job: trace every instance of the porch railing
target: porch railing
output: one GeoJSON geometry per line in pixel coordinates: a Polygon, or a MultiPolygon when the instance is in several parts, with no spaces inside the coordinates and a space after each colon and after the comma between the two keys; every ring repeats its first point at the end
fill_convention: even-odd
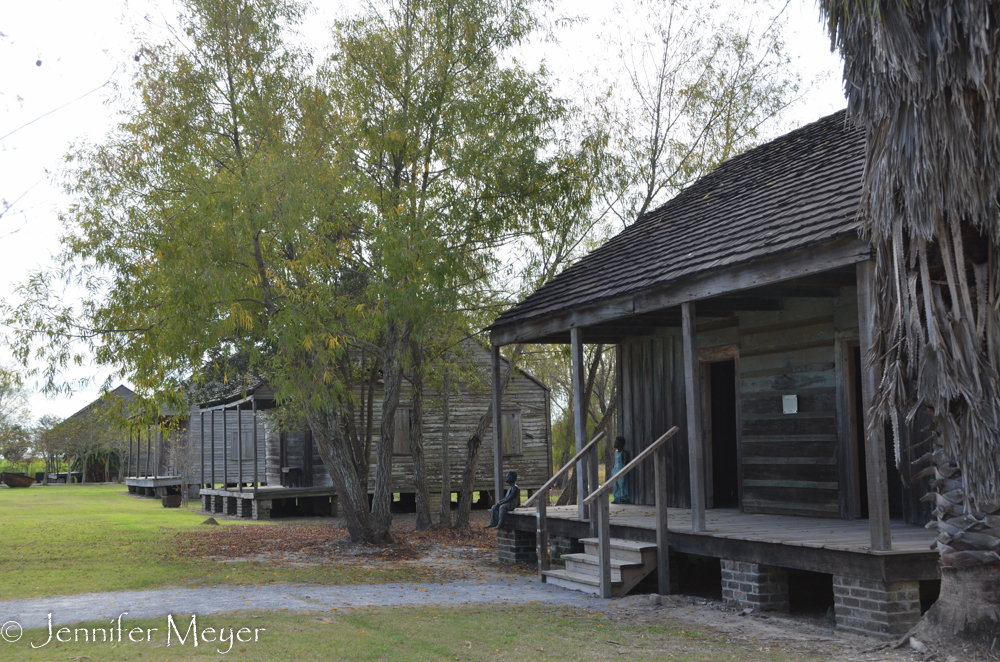
{"type": "Polygon", "coordinates": [[[536,504],[536,549],[538,561],[538,570],[541,581],[546,581],[543,572],[549,569],[547,518],[548,492],[555,484],[563,476],[581,459],[594,449],[599,441],[605,436],[605,432],[601,431],[526,501],[522,507],[529,507],[536,504]]]}
{"type": "Polygon", "coordinates": [[[602,598],[612,598],[609,495],[615,483],[627,475],[652,454],[654,458],[654,472],[658,574],[660,594],[669,594],[669,563],[667,533],[666,463],[661,453],[656,452],[662,445],[679,431],[678,426],[674,426],[645,449],[630,462],[584,499],[584,504],[593,507],[593,503],[597,500],[597,526],[600,592],[602,598]]]}

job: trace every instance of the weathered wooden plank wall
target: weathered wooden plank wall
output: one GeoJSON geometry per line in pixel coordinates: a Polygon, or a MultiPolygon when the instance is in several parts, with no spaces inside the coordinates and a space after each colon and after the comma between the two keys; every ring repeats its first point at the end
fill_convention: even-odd
{"type": "MultiPolygon", "coordinates": [[[[743,312],[730,321],[699,319],[698,352],[709,360],[723,348],[738,348],[742,462],[742,508],[747,512],[840,517],[851,517],[854,443],[848,380],[851,347],[858,337],[857,293],[855,287],[840,287],[834,297],[790,297],[782,300],[782,310],[743,312]],[[783,395],[797,396],[797,414],[783,414],[783,395]]],[[[680,426],[681,430],[668,445],[669,464],[668,495],[672,507],[690,507],[681,341],[678,329],[663,329],[650,337],[628,339],[619,346],[619,429],[633,454],[641,450],[671,424],[680,426]]],[[[910,476],[917,472],[909,464],[923,453],[920,449],[904,450],[901,471],[904,479],[903,510],[907,522],[923,525],[930,517],[930,506],[919,499],[926,491],[926,479],[909,486],[910,476]]],[[[633,472],[632,492],[635,503],[653,504],[652,465],[633,472]]],[[[923,437],[926,423],[920,420],[902,431],[904,449],[923,437]]]]}
{"type": "MultiPolygon", "coordinates": [[[[252,438],[254,425],[252,411],[246,410],[240,412],[229,410],[225,412],[225,438],[223,434],[223,411],[217,410],[214,416],[214,425],[215,483],[221,484],[225,476],[229,483],[236,483],[239,477],[241,460],[234,456],[232,435],[238,431],[238,424],[242,432],[245,444],[252,444],[252,438]],[[223,444],[227,444],[225,451],[225,466],[223,444]]],[[[200,409],[190,413],[187,429],[187,446],[191,477],[200,480],[201,475],[202,449],[201,445],[202,419],[200,409]]],[[[267,454],[266,441],[268,417],[262,412],[258,412],[257,429],[257,460],[258,480],[265,481],[270,467],[265,466],[267,454]]],[[[205,481],[211,484],[212,450],[212,413],[206,410],[204,418],[204,445],[205,481]]],[[[254,463],[252,459],[242,460],[242,477],[245,484],[254,480],[254,463]]]]}
{"type": "MultiPolygon", "coordinates": [[[[618,433],[626,438],[626,447],[634,456],[672,426],[677,425],[681,430],[665,444],[669,468],[667,492],[670,507],[690,507],[690,482],[687,470],[688,459],[683,371],[683,346],[679,329],[665,329],[653,337],[637,338],[621,343],[620,351],[622,369],[619,376],[620,408],[618,433]]],[[[648,462],[631,473],[630,493],[633,503],[650,505],[654,503],[653,462],[648,462]]]]}
{"type": "Polygon", "coordinates": [[[758,512],[832,516],[841,516],[836,383],[834,298],[785,298],[782,311],[747,312],[740,315],[739,340],[743,459],[743,509],[747,512],[758,512]],[[782,396],[796,396],[798,413],[784,414],[782,408],[782,396]]]}
{"type": "MultiPolygon", "coordinates": [[[[551,428],[549,416],[549,391],[539,383],[521,373],[515,373],[503,397],[503,411],[520,412],[522,428],[522,454],[504,457],[505,471],[517,471],[519,486],[533,490],[542,485],[551,474],[551,428]]],[[[465,464],[467,440],[490,404],[488,352],[477,346],[469,352],[469,359],[482,374],[482,379],[457,382],[458,394],[451,397],[448,447],[450,454],[449,471],[452,489],[457,489],[465,464]]],[[[424,444],[430,491],[440,490],[443,416],[440,394],[429,390],[424,395],[424,444]]],[[[280,432],[265,412],[258,412],[259,477],[270,485],[280,485],[280,432]]],[[[475,485],[476,490],[493,490],[493,434],[491,424],[485,433],[481,448],[475,485]]],[[[307,469],[310,458],[305,456],[306,436],[301,430],[286,430],[285,466],[307,469]]],[[[391,485],[394,492],[414,492],[412,456],[406,454],[393,456],[391,485]]],[[[332,481],[319,453],[317,444],[312,443],[312,486],[332,486],[332,481]]],[[[375,453],[379,435],[381,411],[381,389],[375,393],[372,464],[369,485],[374,487],[375,453]]],[[[216,482],[222,482],[221,412],[216,412],[216,482]]],[[[200,409],[191,412],[190,448],[197,449],[200,442],[200,409]]],[[[412,388],[405,380],[401,389],[399,408],[409,409],[412,405],[412,388]]],[[[244,481],[253,480],[253,461],[244,461],[244,481]]],[[[227,421],[227,434],[236,430],[236,413],[230,410],[227,421]]],[[[200,455],[196,451],[190,456],[195,475],[200,476],[200,455]]],[[[236,482],[237,462],[229,457],[229,482],[236,482]]],[[[252,433],[251,412],[244,411],[244,434],[252,433]]],[[[211,415],[206,412],[206,448],[209,444],[208,428],[211,415]]],[[[206,477],[209,473],[210,457],[206,450],[206,477]]]]}

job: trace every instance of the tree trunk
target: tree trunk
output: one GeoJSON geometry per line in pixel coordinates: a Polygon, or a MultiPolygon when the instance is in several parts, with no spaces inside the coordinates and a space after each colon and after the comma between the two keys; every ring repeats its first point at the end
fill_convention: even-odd
{"type": "Polygon", "coordinates": [[[354,468],[347,446],[348,442],[340,426],[340,412],[318,412],[310,410],[307,414],[307,419],[315,444],[330,475],[338,496],[341,514],[346,524],[352,541],[359,542],[379,543],[387,536],[390,522],[379,519],[369,510],[368,494],[354,468]]]}
{"type": "Polygon", "coordinates": [[[433,524],[431,517],[431,506],[429,499],[428,478],[424,451],[423,434],[423,391],[424,387],[423,372],[423,349],[418,341],[410,341],[410,352],[412,367],[412,406],[411,441],[410,450],[413,463],[416,516],[416,530],[428,530],[433,524]]]}
{"type": "Polygon", "coordinates": [[[963,488],[962,473],[957,461],[936,444],[934,451],[928,453],[914,463],[932,465],[916,476],[933,472],[932,491],[923,499],[935,502],[935,519],[927,527],[937,531],[936,544],[941,554],[942,583],[939,598],[910,634],[926,645],[944,652],[959,646],[978,645],[991,653],[995,643],[1000,646],[1000,525],[1000,502],[981,504],[981,510],[972,509],[963,488]]]}
{"type": "Polygon", "coordinates": [[[909,634],[933,650],[938,648],[943,654],[975,644],[983,650],[982,659],[989,659],[1000,650],[1000,563],[965,567],[942,567],[940,597],[909,634]]]}
{"type": "Polygon", "coordinates": [[[450,451],[449,447],[450,429],[450,371],[445,367],[443,376],[442,399],[442,413],[443,417],[442,426],[441,451],[441,492],[440,515],[440,527],[451,527],[451,497],[450,474],[450,451]]]}
{"type": "MultiPolygon", "coordinates": [[[[479,454],[481,448],[482,438],[491,422],[493,409],[491,397],[489,406],[479,420],[475,429],[467,443],[467,456],[460,488],[459,506],[455,524],[456,528],[468,528],[476,473],[478,468],[479,454]]],[[[511,359],[501,381],[501,395],[506,389],[512,376],[514,365],[524,349],[524,344],[519,344],[514,347],[511,359]]]]}
{"type": "Polygon", "coordinates": [[[372,513],[379,527],[387,532],[391,523],[391,478],[392,456],[395,438],[395,417],[399,401],[402,378],[402,356],[408,342],[410,332],[408,325],[404,323],[402,327],[393,319],[386,324],[386,331],[383,361],[383,405],[381,415],[379,440],[376,450],[376,470],[372,509],[372,513]]]}

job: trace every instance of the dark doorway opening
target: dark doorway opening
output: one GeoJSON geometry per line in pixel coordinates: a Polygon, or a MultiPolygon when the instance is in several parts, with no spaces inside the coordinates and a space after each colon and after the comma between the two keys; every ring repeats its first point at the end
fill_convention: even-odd
{"type": "MultiPolygon", "coordinates": [[[[867,473],[865,435],[865,412],[862,394],[861,350],[856,346],[853,350],[854,374],[854,400],[858,462],[860,517],[864,519],[869,518],[869,503],[867,487],[867,473]]],[[[903,484],[901,475],[895,463],[894,441],[891,426],[886,425],[884,434],[889,512],[891,518],[904,518],[903,502],[903,484]]]]}
{"type": "Polygon", "coordinates": [[[709,364],[710,374],[710,398],[712,449],[712,474],[713,504],[715,508],[734,508],[739,506],[738,479],[738,458],[735,360],[727,360],[709,364]]]}

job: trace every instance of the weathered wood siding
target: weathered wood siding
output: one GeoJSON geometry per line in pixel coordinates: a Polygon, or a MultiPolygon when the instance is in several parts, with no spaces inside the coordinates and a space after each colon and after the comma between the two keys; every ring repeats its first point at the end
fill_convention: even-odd
{"type": "MultiPolygon", "coordinates": [[[[551,475],[551,429],[549,417],[548,390],[522,373],[515,373],[504,393],[502,411],[521,412],[522,436],[522,454],[504,456],[504,471],[517,471],[519,486],[529,489],[540,487],[551,475]]],[[[472,357],[484,378],[473,383],[459,381],[450,401],[450,418],[448,448],[450,454],[449,471],[452,491],[457,491],[466,462],[466,443],[490,404],[489,375],[489,353],[481,350],[472,357]]],[[[442,401],[439,393],[428,390],[424,396],[424,418],[423,422],[424,448],[431,492],[440,490],[443,419],[442,401]]],[[[475,490],[493,490],[493,432],[491,423],[483,437],[476,476],[475,490]]],[[[406,454],[393,456],[392,489],[397,492],[413,492],[413,458],[406,454]]],[[[381,391],[376,391],[373,451],[378,441],[381,406],[381,391]]],[[[412,407],[412,388],[404,381],[400,397],[400,408],[412,407]]],[[[369,484],[374,484],[374,451],[369,484]]]]}
{"type": "Polygon", "coordinates": [[[854,305],[854,315],[843,315],[845,322],[853,321],[855,336],[857,324],[856,300],[848,295],[834,298],[785,298],[782,311],[744,312],[738,318],[743,458],[742,506],[744,511],[829,516],[841,516],[839,462],[835,308],[854,305]],[[782,414],[782,398],[786,395],[797,396],[798,414],[782,414]]]}
{"type": "MultiPolygon", "coordinates": [[[[245,442],[252,444],[254,425],[253,412],[248,410],[239,412],[232,410],[225,412],[225,438],[223,434],[223,411],[214,412],[214,448],[213,443],[213,416],[211,411],[204,411],[204,449],[201,445],[202,435],[202,411],[196,410],[191,412],[188,421],[188,445],[191,462],[191,477],[200,481],[202,457],[204,461],[206,483],[223,483],[224,479],[230,483],[238,483],[241,468],[243,483],[251,482],[254,478],[254,463],[252,459],[240,460],[234,456],[231,435],[241,429],[245,442]],[[212,457],[214,451],[215,471],[214,482],[212,476],[212,457]]],[[[267,480],[267,469],[265,459],[267,455],[266,441],[269,419],[264,412],[257,412],[257,477],[260,482],[267,480]]]]}
{"type": "MultiPolygon", "coordinates": [[[[522,373],[516,371],[503,397],[503,412],[520,412],[522,453],[504,457],[505,471],[517,471],[519,486],[533,490],[542,485],[551,474],[551,432],[548,389],[522,373]]],[[[469,359],[482,374],[482,379],[473,382],[459,381],[450,401],[449,470],[452,490],[457,492],[466,461],[466,442],[490,404],[488,352],[477,346],[469,353],[469,359]]],[[[441,489],[441,459],[443,420],[442,400],[439,393],[428,390],[424,396],[424,447],[431,492],[441,489]]],[[[285,430],[285,466],[304,469],[304,485],[332,487],[332,481],[314,441],[310,457],[306,457],[307,439],[303,430],[285,430]],[[311,463],[311,483],[308,469],[311,463]]],[[[280,431],[266,412],[258,412],[259,477],[269,485],[281,485],[280,431]]],[[[480,452],[475,485],[475,490],[493,490],[493,434],[491,425],[485,433],[480,452]]],[[[394,492],[414,492],[412,456],[408,454],[393,456],[391,485],[394,492]]],[[[200,476],[200,409],[191,413],[190,435],[194,476],[200,476]]],[[[371,470],[369,484],[373,489],[382,400],[380,387],[375,394],[371,470]]],[[[215,415],[216,445],[216,482],[222,483],[222,413],[218,410],[215,415]]],[[[399,408],[412,407],[412,388],[405,380],[402,385],[399,408]]],[[[206,411],[206,476],[210,476],[210,413],[206,411]]],[[[252,413],[246,410],[243,414],[244,434],[252,434],[252,413]]],[[[236,431],[236,411],[228,411],[227,416],[227,432],[236,431]]],[[[229,458],[229,482],[235,482],[238,465],[234,458],[229,458]]],[[[244,481],[253,479],[253,461],[244,461],[244,481]]]]}
{"type": "MultiPolygon", "coordinates": [[[[727,350],[738,357],[740,470],[742,474],[741,507],[745,512],[841,517],[852,517],[856,488],[855,457],[848,363],[858,336],[857,288],[840,286],[836,297],[791,297],[782,299],[782,311],[743,312],[730,321],[699,318],[698,349],[703,361],[715,361],[727,350]],[[783,414],[783,395],[796,395],[798,414],[783,414]]],[[[652,336],[625,340],[619,347],[619,430],[634,455],[674,424],[681,430],[668,444],[668,494],[671,507],[690,507],[682,338],[678,329],[663,329],[652,336]]],[[[908,523],[924,524],[930,516],[930,505],[919,501],[927,489],[926,478],[911,486],[910,478],[917,470],[910,465],[923,451],[908,447],[923,437],[926,422],[919,420],[902,430],[903,515],[908,523]]],[[[652,462],[633,473],[632,498],[635,503],[653,505],[652,462]]],[[[711,453],[706,451],[706,472],[711,476],[711,453]]]]}
{"type": "MultiPolygon", "coordinates": [[[[666,444],[669,469],[668,495],[670,507],[690,507],[690,479],[687,471],[688,459],[683,367],[683,345],[679,329],[665,329],[652,337],[634,339],[621,343],[619,350],[620,365],[618,390],[619,398],[618,434],[626,438],[626,447],[634,456],[675,424],[681,430],[666,444]]],[[[630,492],[633,503],[654,505],[653,462],[645,463],[631,474],[630,492]]]]}

